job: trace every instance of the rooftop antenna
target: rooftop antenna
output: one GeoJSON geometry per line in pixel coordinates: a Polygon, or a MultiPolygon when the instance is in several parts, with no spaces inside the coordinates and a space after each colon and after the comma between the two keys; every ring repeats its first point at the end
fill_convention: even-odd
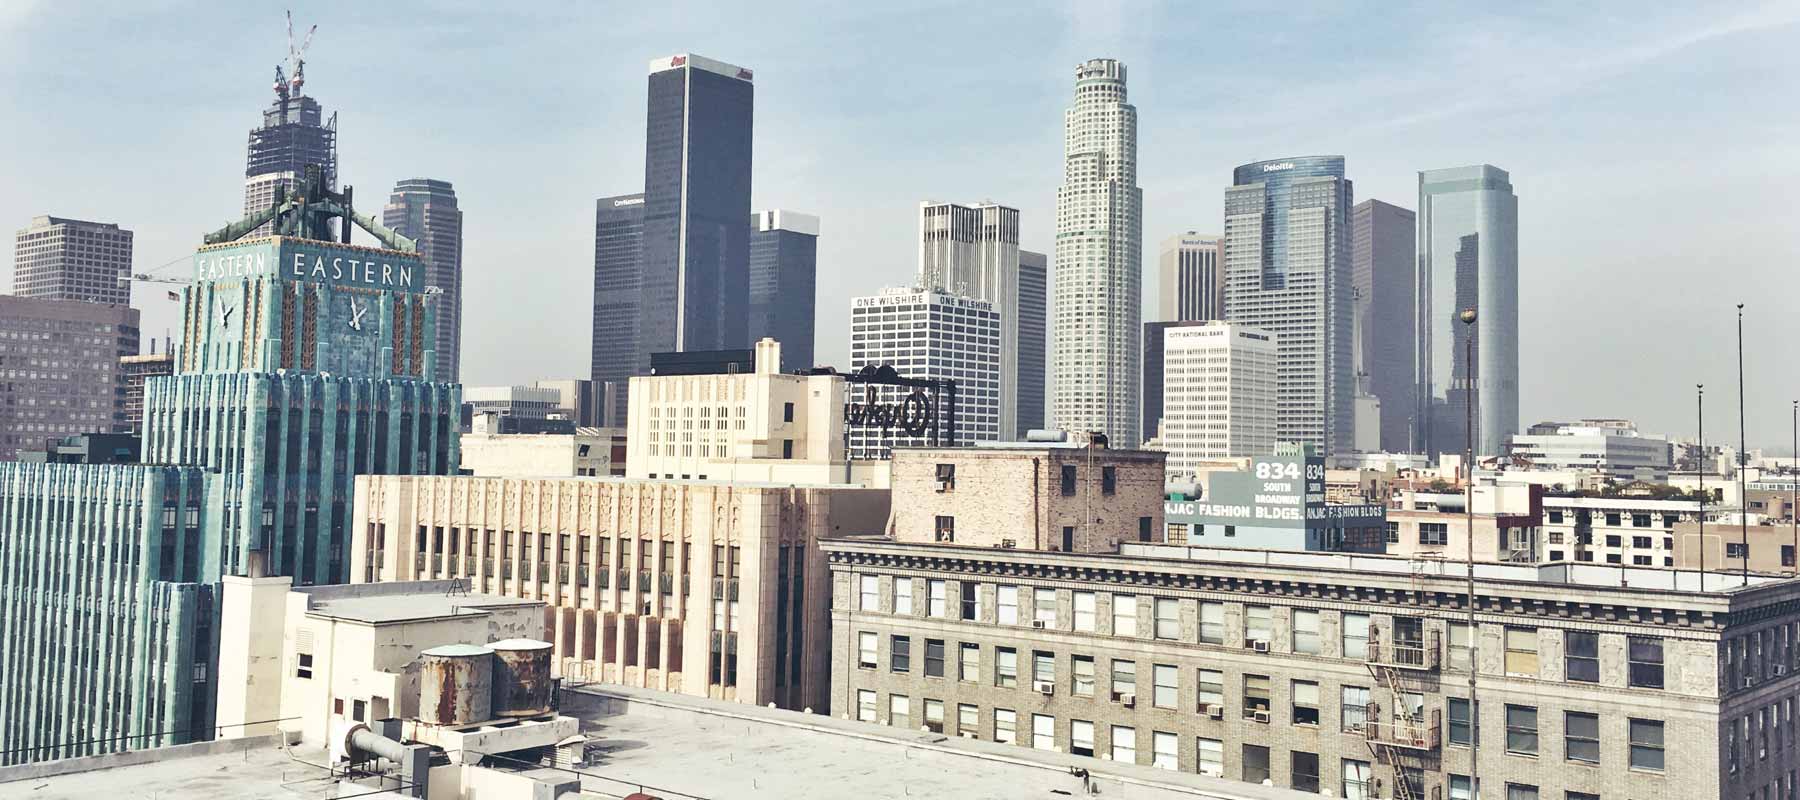
{"type": "Polygon", "coordinates": [[[301,96],[304,82],[304,55],[310,44],[317,27],[316,23],[310,28],[299,46],[295,47],[294,40],[291,9],[287,13],[287,36],[289,52],[288,61],[291,76],[288,80],[288,91],[294,96],[301,96]]]}

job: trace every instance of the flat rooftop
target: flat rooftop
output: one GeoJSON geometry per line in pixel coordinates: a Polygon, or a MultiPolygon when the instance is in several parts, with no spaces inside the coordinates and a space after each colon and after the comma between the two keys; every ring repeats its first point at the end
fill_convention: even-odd
{"type": "Polygon", "coordinates": [[[482,615],[493,609],[526,606],[542,606],[544,602],[538,600],[469,593],[467,582],[450,580],[423,581],[296,587],[293,591],[309,595],[308,615],[373,624],[482,615]]]}

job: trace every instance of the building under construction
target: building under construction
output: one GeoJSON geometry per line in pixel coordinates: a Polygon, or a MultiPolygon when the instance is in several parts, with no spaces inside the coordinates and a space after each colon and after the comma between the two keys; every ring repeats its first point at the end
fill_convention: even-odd
{"type": "MultiPolygon", "coordinates": [[[[314,27],[298,46],[293,42],[291,14],[288,31],[289,54],[285,67],[277,65],[273,87],[275,100],[263,113],[262,125],[250,132],[248,138],[244,212],[248,216],[274,205],[277,192],[293,190],[308,165],[320,165],[326,188],[335,190],[337,186],[336,112],[326,118],[319,101],[303,94],[305,51],[310,44],[314,27]]],[[[269,233],[266,225],[250,235],[259,236],[269,233]]]]}

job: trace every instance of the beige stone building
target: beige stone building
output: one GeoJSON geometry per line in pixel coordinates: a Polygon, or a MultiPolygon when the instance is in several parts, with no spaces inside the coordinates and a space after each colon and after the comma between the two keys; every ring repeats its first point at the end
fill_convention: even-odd
{"type": "Polygon", "coordinates": [[[1476,777],[1489,798],[1788,798],[1800,755],[1793,714],[1800,683],[1800,583],[1753,578],[1750,586],[1696,591],[1692,573],[1582,565],[1482,565],[1472,630],[1461,565],[1391,557],[1125,544],[1117,554],[1047,552],[861,538],[826,542],[833,587],[833,714],[871,722],[1200,773],[1347,798],[1469,800],[1476,777]]]}
{"type": "Polygon", "coordinates": [[[626,467],[626,435],[624,429],[581,427],[573,434],[523,434],[465,433],[459,438],[461,469],[469,474],[492,477],[551,477],[624,476],[626,467]]]}
{"type": "Polygon", "coordinates": [[[819,543],[829,537],[882,530],[888,514],[887,492],[862,488],[600,478],[514,479],[472,477],[366,476],[358,478],[351,573],[356,582],[461,578],[474,593],[539,600],[548,606],[558,674],[569,680],[611,683],[792,708],[824,708],[828,688],[828,582],[819,543]]]}
{"type": "Polygon", "coordinates": [[[1061,442],[1025,442],[1021,443],[989,443],[963,448],[894,448],[891,465],[893,493],[907,500],[894,506],[893,535],[896,541],[1085,552],[1112,552],[1120,542],[1149,541],[1162,537],[1165,452],[1142,450],[1114,450],[1099,444],[1079,446],[1061,442]]]}

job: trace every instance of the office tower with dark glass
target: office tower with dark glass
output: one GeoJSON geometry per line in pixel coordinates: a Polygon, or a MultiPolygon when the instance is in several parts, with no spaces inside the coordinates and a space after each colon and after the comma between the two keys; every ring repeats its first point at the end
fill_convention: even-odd
{"type": "Polygon", "coordinates": [[[1224,275],[1219,259],[1221,241],[1219,237],[1188,232],[1163,240],[1160,249],[1158,272],[1159,281],[1157,321],[1166,322],[1222,319],[1224,275]]]}
{"type": "Polygon", "coordinates": [[[648,374],[648,358],[639,348],[637,331],[640,319],[645,198],[642,193],[598,198],[596,207],[591,377],[605,401],[603,426],[622,426],[627,414],[627,388],[631,376],[648,374]]]}
{"type": "Polygon", "coordinates": [[[1424,453],[1456,452],[1465,447],[1470,373],[1466,345],[1469,327],[1457,319],[1461,309],[1477,308],[1475,352],[1479,394],[1476,398],[1477,455],[1502,453],[1511,435],[1518,432],[1518,308],[1517,203],[1508,172],[1486,164],[1419,172],[1417,299],[1417,416],[1424,430],[1415,442],[1424,453]]]}
{"type": "Polygon", "coordinates": [[[787,373],[814,367],[817,242],[820,230],[818,217],[785,210],[758,211],[753,215],[749,254],[748,339],[753,342],[769,336],[782,343],[780,371],[787,373]]]}
{"type": "Polygon", "coordinates": [[[1233,185],[1225,190],[1225,318],[1275,335],[1278,356],[1277,441],[1315,445],[1325,454],[1351,452],[1354,442],[1354,389],[1349,217],[1354,192],[1341,156],[1309,156],[1255,162],[1235,168],[1233,185]]]}
{"type": "MultiPolygon", "coordinates": [[[[275,83],[276,100],[263,112],[262,125],[249,133],[247,163],[245,175],[244,212],[246,216],[272,206],[278,189],[291,191],[303,177],[306,165],[321,166],[326,187],[335,190],[337,186],[336,113],[325,119],[320,102],[302,93],[304,75],[298,71],[290,78],[275,83]]],[[[272,229],[268,223],[252,232],[251,237],[266,235],[272,229]]]]}
{"type": "Polygon", "coordinates": [[[1141,378],[1141,265],[1142,193],[1136,182],[1136,109],[1127,103],[1126,66],[1113,59],[1093,59],[1076,67],[1075,101],[1065,112],[1065,177],[1058,191],[1054,323],[1054,425],[1066,430],[1102,432],[1122,443],[1139,433],[1139,382],[1141,378]]]}
{"type": "Polygon", "coordinates": [[[754,89],[751,70],[690,54],[655,59],[649,65],[642,254],[638,341],[639,369],[647,367],[649,353],[748,348],[747,308],[754,89]]]}
{"type": "Polygon", "coordinates": [[[1352,210],[1352,265],[1358,394],[1375,397],[1379,402],[1379,432],[1375,435],[1380,449],[1387,452],[1414,452],[1412,440],[1416,376],[1414,364],[1416,345],[1414,321],[1415,289],[1415,212],[1372,199],[1358,204],[1352,210]]]}
{"type": "Polygon", "coordinates": [[[16,231],[15,244],[13,294],[20,297],[97,302],[129,306],[130,296],[129,278],[133,253],[133,231],[119,229],[118,224],[92,222],[48,216],[37,216],[28,227],[16,231]]]}
{"type": "Polygon", "coordinates": [[[401,234],[415,240],[425,268],[425,284],[437,290],[435,303],[437,307],[436,380],[453,383],[460,382],[460,353],[462,294],[462,241],[463,217],[451,182],[424,178],[412,178],[398,182],[383,211],[383,224],[401,234]]]}
{"type": "Polygon", "coordinates": [[[997,316],[1000,328],[1000,352],[1011,356],[1001,359],[999,379],[999,439],[1021,439],[1025,429],[1019,426],[1019,368],[1017,357],[1021,353],[1019,210],[987,201],[973,206],[927,201],[920,204],[917,287],[986,302],[997,316]]]}
{"type": "Polygon", "coordinates": [[[1048,259],[1045,254],[1021,250],[1019,254],[1018,297],[1018,343],[1015,360],[1017,373],[1016,408],[1016,427],[1021,439],[1028,431],[1045,428],[1045,389],[1048,377],[1046,370],[1048,295],[1048,259]]]}

